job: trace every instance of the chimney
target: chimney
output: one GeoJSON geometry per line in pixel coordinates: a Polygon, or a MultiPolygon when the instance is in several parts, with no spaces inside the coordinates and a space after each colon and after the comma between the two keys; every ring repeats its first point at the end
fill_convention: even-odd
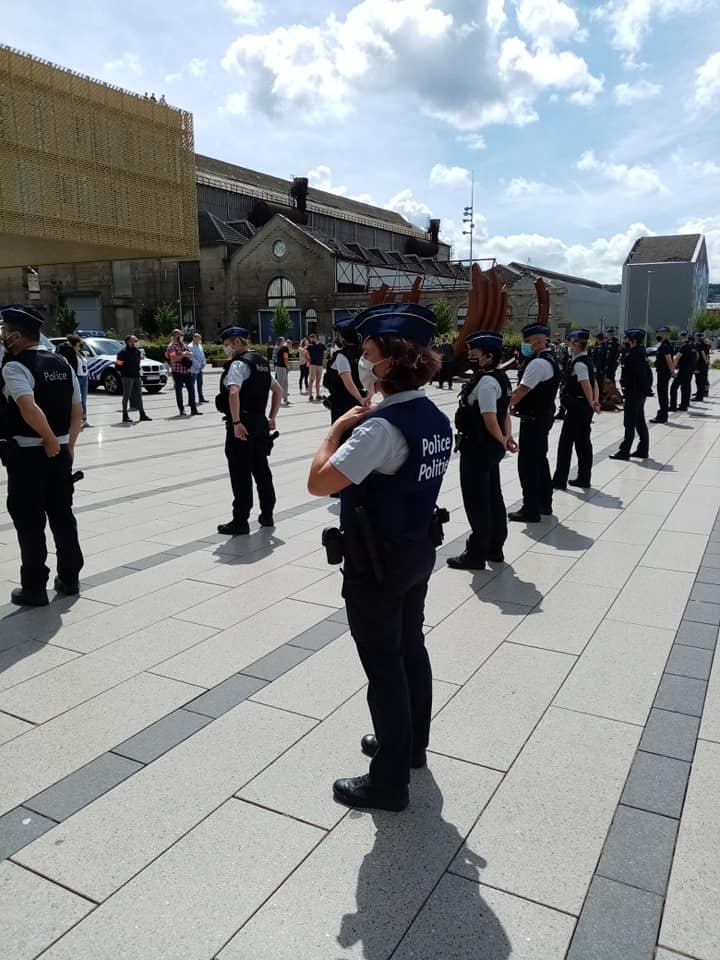
{"type": "Polygon", "coordinates": [[[429,224],[429,232],[431,240],[433,243],[437,244],[439,240],[439,236],[440,226],[441,222],[440,219],[430,219],[429,224]]]}
{"type": "Polygon", "coordinates": [[[308,187],[309,183],[308,178],[300,177],[293,178],[290,195],[294,198],[297,209],[302,216],[302,222],[304,223],[306,214],[308,187]]]}

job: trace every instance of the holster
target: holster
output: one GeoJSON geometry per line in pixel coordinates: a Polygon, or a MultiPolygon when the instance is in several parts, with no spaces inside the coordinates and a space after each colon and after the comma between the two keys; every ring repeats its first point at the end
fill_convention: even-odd
{"type": "Polygon", "coordinates": [[[450,516],[448,509],[436,507],[433,516],[430,529],[430,535],[432,543],[436,547],[441,546],[444,541],[444,524],[449,522],[450,516]]]}

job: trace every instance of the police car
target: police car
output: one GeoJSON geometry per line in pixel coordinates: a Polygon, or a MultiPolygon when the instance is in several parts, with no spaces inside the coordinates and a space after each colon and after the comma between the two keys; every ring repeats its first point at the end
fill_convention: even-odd
{"type": "MultiPolygon", "coordinates": [[[[122,393],[122,381],[119,370],[115,365],[116,356],[125,345],[122,341],[106,337],[99,331],[78,331],[78,335],[82,337],[82,350],[87,359],[88,373],[88,388],[94,390],[101,386],[111,395],[118,395],[122,393]]],[[[141,363],[141,381],[147,393],[159,393],[166,384],[168,377],[165,365],[156,361],[149,360],[143,356],[141,363]]],[[[55,345],[65,342],[65,338],[53,338],[51,342],[55,345]]]]}

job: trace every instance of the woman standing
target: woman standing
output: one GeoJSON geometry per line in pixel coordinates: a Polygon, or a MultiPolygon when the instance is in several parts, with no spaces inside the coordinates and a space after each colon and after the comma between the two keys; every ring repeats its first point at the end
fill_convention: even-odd
{"type": "Polygon", "coordinates": [[[82,339],[74,333],[66,337],[66,343],[60,344],[55,351],[65,358],[76,374],[81,391],[82,413],[82,428],[91,426],[87,421],[88,370],[86,357],[82,351],[82,339]]]}
{"type": "Polygon", "coordinates": [[[372,408],[355,407],[335,421],[313,460],[308,481],[309,493],[323,497],[341,490],[341,528],[333,537],[341,540],[344,558],[343,591],[350,628],[368,681],[367,697],[375,733],[361,738],[361,750],[372,758],[368,775],[335,781],[334,798],[345,805],[401,811],[408,805],[410,768],[425,766],[431,716],[432,674],[423,634],[424,607],[427,586],[435,561],[435,515],[437,496],[451,455],[452,435],[449,420],[419,389],[432,380],[440,360],[429,348],[435,327],[433,311],[414,304],[384,304],[367,309],[355,319],[362,346],[359,370],[368,393],[379,392],[384,400],[372,408]]]}
{"type": "Polygon", "coordinates": [[[446,562],[451,569],[482,570],[488,562],[504,562],[503,548],[507,535],[507,516],[501,486],[499,465],[507,450],[513,454],[518,448],[513,438],[509,408],[512,389],[507,373],[497,368],[502,354],[502,335],[494,332],[479,331],[467,337],[468,358],[475,371],[470,380],[463,386],[455,419],[460,449],[460,476],[464,507],[471,529],[464,552],[446,562]]]}
{"type": "Polygon", "coordinates": [[[306,349],[308,342],[307,338],[303,338],[300,342],[298,351],[299,357],[299,392],[302,394],[308,390],[309,370],[309,360],[306,349]],[[304,385],[305,390],[302,389],[304,385]]]}

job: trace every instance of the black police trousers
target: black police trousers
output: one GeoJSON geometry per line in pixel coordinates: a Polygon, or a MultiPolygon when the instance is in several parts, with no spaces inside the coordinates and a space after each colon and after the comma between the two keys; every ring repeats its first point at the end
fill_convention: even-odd
{"type": "Polygon", "coordinates": [[[707,392],[708,378],[708,366],[701,366],[699,364],[695,372],[695,381],[696,391],[693,399],[697,401],[704,401],[707,392]]]}
{"type": "Polygon", "coordinates": [[[548,415],[532,419],[521,418],[519,434],[518,470],[523,496],[523,513],[533,517],[551,513],[553,492],[551,475],[547,456],[548,452],[548,436],[553,423],[554,410],[548,415]]]}
{"type": "Polygon", "coordinates": [[[248,432],[248,437],[245,441],[235,438],[232,425],[227,423],[225,450],[233,494],[233,521],[241,523],[248,520],[253,504],[253,478],[256,484],[261,513],[266,516],[272,516],[276,501],[272,475],[268,461],[269,449],[269,432],[267,420],[264,416],[243,416],[242,421],[248,432]]]}
{"type": "Polygon", "coordinates": [[[78,538],[77,525],[72,509],[73,496],[72,463],[67,446],[63,446],[57,457],[48,457],[43,447],[13,448],[8,452],[7,471],[8,475],[7,508],[16,530],[20,547],[21,561],[20,581],[23,589],[29,592],[45,589],[49,575],[45,529],[47,520],[53,535],[57,558],[57,574],[67,584],[75,584],[84,562],[78,538]]]}
{"type": "Polygon", "coordinates": [[[644,410],[646,398],[645,394],[635,393],[627,393],[624,398],[623,422],[625,431],[623,440],[620,445],[619,452],[627,456],[631,453],[636,431],[638,436],[638,442],[637,449],[643,456],[647,456],[649,452],[649,433],[645,418],[644,410]]]}
{"type": "Polygon", "coordinates": [[[578,462],[577,477],[581,485],[590,487],[593,461],[593,450],[591,438],[593,411],[584,403],[571,403],[567,408],[558,444],[556,466],[553,481],[559,486],[566,486],[569,476],[573,447],[576,453],[578,462]]]}
{"type": "Polygon", "coordinates": [[[507,515],[500,482],[500,461],[503,457],[498,443],[499,456],[494,456],[494,451],[488,451],[468,440],[463,440],[460,455],[460,480],[464,507],[471,531],[466,543],[466,550],[474,560],[486,561],[489,555],[501,551],[507,537],[507,515]]]}
{"type": "Polygon", "coordinates": [[[677,399],[678,389],[680,392],[680,402],[679,409],[684,410],[688,408],[691,398],[692,376],[693,370],[687,371],[680,370],[674,379],[670,388],[670,409],[674,411],[678,408],[677,399]]]}
{"type": "Polygon", "coordinates": [[[379,585],[372,574],[357,571],[346,559],[343,572],[343,596],[345,600],[349,626],[368,680],[367,700],[379,749],[370,762],[369,774],[371,783],[379,788],[405,787],[409,783],[411,754],[425,749],[429,741],[432,700],[432,673],[423,633],[424,607],[428,583],[435,561],[435,550],[429,538],[411,548],[387,547],[382,555],[387,579],[379,585]]]}
{"type": "Polygon", "coordinates": [[[670,378],[669,374],[662,375],[658,369],[656,372],[656,390],[658,401],[658,411],[655,419],[660,422],[667,422],[668,418],[669,402],[669,390],[670,378]]]}

